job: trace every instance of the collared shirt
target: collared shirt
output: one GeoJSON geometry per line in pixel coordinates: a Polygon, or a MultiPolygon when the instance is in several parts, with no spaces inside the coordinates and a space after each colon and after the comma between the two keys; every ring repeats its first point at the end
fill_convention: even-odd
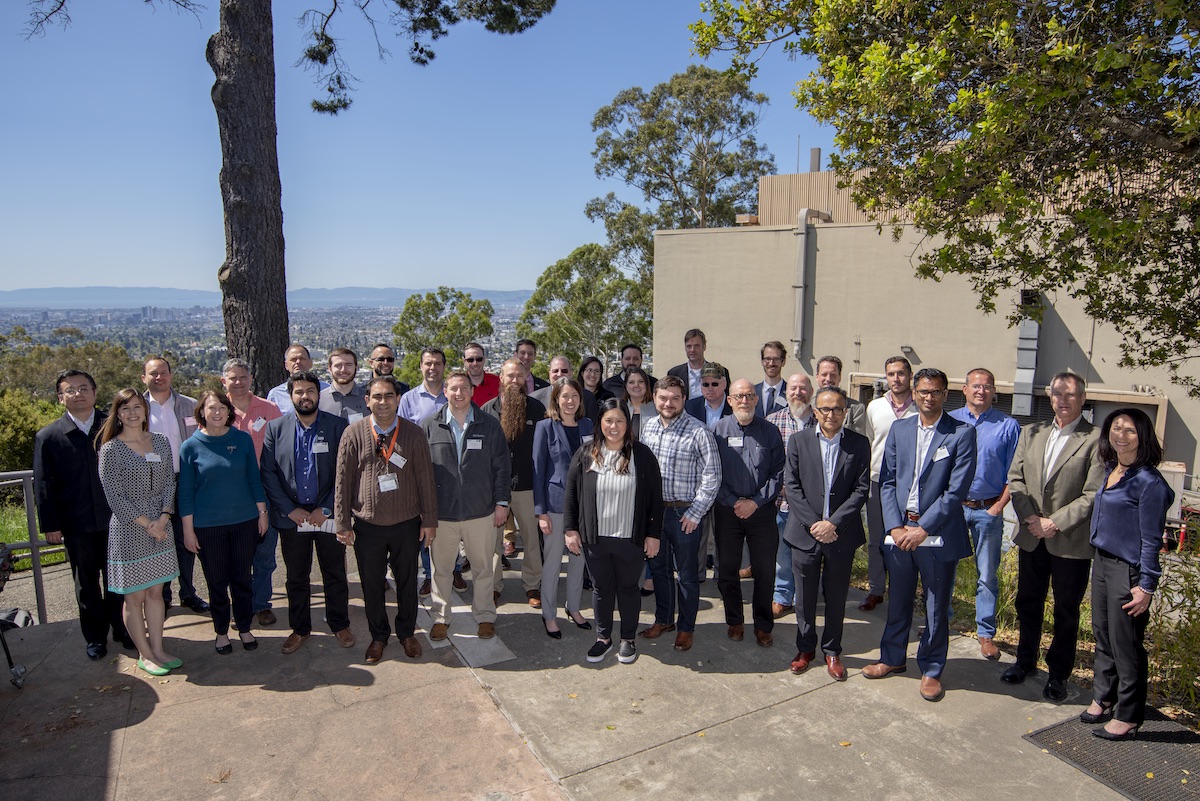
{"type": "Polygon", "coordinates": [[[464,453],[463,446],[466,429],[474,422],[474,407],[469,405],[464,425],[460,425],[457,419],[450,408],[447,403],[443,408],[445,419],[455,440],[458,457],[461,464],[464,453]]]}
{"type": "Polygon", "coordinates": [[[282,414],[276,405],[251,393],[247,409],[244,413],[235,407],[235,414],[234,427],[249,434],[253,441],[255,449],[256,459],[260,458],[265,436],[267,423],[282,416],[282,414]]]}
{"type": "Polygon", "coordinates": [[[764,378],[762,395],[764,408],[768,413],[772,413],[776,405],[780,399],[785,397],[786,388],[785,384],[782,380],[778,383],[774,385],[768,384],[764,378]]]}
{"type": "Polygon", "coordinates": [[[352,423],[368,415],[369,411],[366,400],[366,390],[364,386],[352,384],[351,390],[345,393],[341,392],[335,385],[331,385],[321,390],[318,405],[319,410],[339,416],[352,423]]]}
{"type": "Polygon", "coordinates": [[[701,372],[703,368],[693,369],[689,366],[688,370],[689,382],[689,397],[697,397],[701,395],[701,372]]]}
{"type": "Polygon", "coordinates": [[[405,393],[399,402],[398,415],[418,425],[446,404],[447,400],[443,388],[435,395],[429,392],[423,383],[405,393]]]}
{"type": "Polygon", "coordinates": [[[908,400],[902,405],[896,405],[894,396],[892,392],[888,391],[885,396],[897,420],[907,417],[909,408],[914,406],[914,399],[910,393],[908,400]]]}
{"type": "Polygon", "coordinates": [[[1082,413],[1070,423],[1060,428],[1056,420],[1051,427],[1044,456],[1043,471],[1043,488],[1049,476],[1052,467],[1065,446],[1067,439],[1073,434],[1082,418],[1082,413]]]}
{"type": "Polygon", "coordinates": [[[914,512],[920,512],[919,487],[921,475],[927,454],[939,422],[942,416],[940,414],[938,420],[928,427],[924,425],[919,418],[917,422],[916,455],[912,484],[906,507],[907,511],[914,512]]]}
{"type": "Polygon", "coordinates": [[[396,429],[399,417],[395,418],[386,430],[380,427],[377,421],[372,414],[371,419],[372,427],[375,433],[380,436],[385,436],[390,435],[392,431],[396,429]]]}
{"type": "MultiPolygon", "coordinates": [[[[785,449],[785,455],[789,439],[794,434],[808,429],[816,425],[815,417],[810,406],[805,406],[806,415],[798,420],[793,414],[790,407],[781,409],[768,415],[766,419],[779,429],[785,449]]],[[[779,510],[786,513],[789,509],[782,487],[779,499],[779,510]]]]}
{"type": "Polygon", "coordinates": [[[743,426],[734,415],[720,419],[713,431],[721,461],[722,481],[716,500],[723,505],[732,507],[741,498],[753,500],[760,507],[774,502],[782,485],[782,475],[786,460],[782,438],[777,428],[763,418],[756,415],[743,426]]]}
{"type": "Polygon", "coordinates": [[[969,500],[984,500],[1001,496],[1007,484],[1007,472],[1015,455],[1020,433],[1020,424],[1014,419],[991,406],[979,416],[974,415],[967,406],[950,412],[950,417],[976,427],[977,461],[975,476],[969,491],[969,500]]]}
{"type": "Polygon", "coordinates": [[[826,438],[818,428],[817,436],[821,451],[825,482],[822,518],[828,520],[830,513],[830,490],[840,452],[840,445],[844,429],[840,428],[832,438],[826,438]]]}
{"type": "Polygon", "coordinates": [[[316,504],[319,494],[317,461],[313,453],[313,446],[317,432],[316,421],[311,425],[306,427],[298,419],[294,447],[297,499],[302,506],[312,506],[316,504]]]}
{"type": "Polygon", "coordinates": [[[724,412],[725,399],[723,395],[720,402],[715,409],[706,401],[703,406],[705,413],[705,423],[709,430],[713,430],[716,424],[722,419],[724,412]]]}
{"type": "Polygon", "coordinates": [[[682,413],[667,426],[659,415],[643,422],[641,442],[649,447],[659,461],[662,474],[664,502],[692,501],[686,516],[695,521],[701,520],[715,501],[722,477],[720,457],[713,434],[700,422],[686,413],[682,413]]]}
{"type": "Polygon", "coordinates": [[[166,403],[160,404],[155,400],[152,395],[147,398],[149,410],[148,428],[150,432],[161,434],[167,438],[171,447],[173,466],[176,474],[179,470],[179,449],[182,443],[179,431],[178,421],[175,415],[175,407],[174,394],[169,394],[166,403]]]}
{"type": "Polygon", "coordinates": [[[69,417],[76,426],[82,433],[87,434],[90,432],[91,428],[94,423],[95,413],[94,408],[86,419],[82,420],[68,411],[67,413],[69,417]]]}
{"type": "MultiPolygon", "coordinates": [[[[290,398],[286,381],[270,390],[266,396],[266,400],[276,405],[283,415],[294,411],[294,407],[290,398]]],[[[319,392],[324,390],[330,385],[322,379],[319,383],[319,392]]]]}

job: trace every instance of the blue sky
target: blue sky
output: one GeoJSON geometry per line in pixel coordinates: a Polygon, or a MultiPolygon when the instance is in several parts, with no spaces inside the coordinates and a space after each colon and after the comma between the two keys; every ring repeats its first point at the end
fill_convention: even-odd
{"type": "MultiPolygon", "coordinates": [[[[382,31],[393,57],[381,63],[366,25],[347,13],[335,32],[359,82],[351,109],[335,117],[315,114],[307,105],[317,91],[311,75],[294,65],[303,43],[292,2],[276,2],[277,109],[289,288],[361,285],[428,287],[442,284],[488,288],[532,288],[540,272],[581,244],[603,240],[603,229],[582,214],[587,200],[612,190],[636,203],[637,191],[594,176],[592,116],[622,89],[636,85],[649,88],[696,62],[686,25],[700,16],[695,0],[560,0],[558,8],[526,34],[505,38],[464,23],[435,45],[438,59],[423,69],[406,61],[404,42],[382,31]]],[[[0,73],[10,75],[0,130],[0,254],[5,288],[110,285],[218,289],[216,272],[225,255],[218,179],[220,156],[204,46],[217,27],[216,0],[198,18],[134,0],[73,1],[73,25],[30,40],[23,36],[29,9],[22,0],[0,3],[0,73]]],[[[774,153],[780,173],[807,166],[809,147],[832,150],[832,134],[796,108],[790,90],[809,68],[773,52],[764,59],[753,88],[770,96],[758,137],[774,153]]]]}

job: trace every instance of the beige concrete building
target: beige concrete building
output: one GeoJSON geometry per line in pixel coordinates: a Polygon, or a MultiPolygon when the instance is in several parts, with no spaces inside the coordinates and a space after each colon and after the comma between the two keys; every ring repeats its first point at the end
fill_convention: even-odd
{"type": "MultiPolygon", "coordinates": [[[[879,232],[836,187],[832,172],[764,177],[760,182],[759,224],[735,228],[656,232],[653,360],[658,375],[684,360],[683,333],[694,326],[706,331],[709,357],[726,365],[733,376],[762,380],[758,349],[765,341],[778,339],[790,347],[784,376],[801,369],[812,375],[818,357],[833,353],[844,361],[844,387],[865,400],[872,398],[887,356],[907,354],[916,369],[933,366],[946,372],[958,390],[967,370],[981,365],[995,372],[1000,394],[997,405],[1025,422],[1051,417],[1045,386],[1055,372],[1072,369],[1088,381],[1089,410],[1098,424],[1111,409],[1132,404],[1145,408],[1155,422],[1171,462],[1163,472],[1179,488],[1200,489],[1189,476],[1199,471],[1200,403],[1170,383],[1166,370],[1132,370],[1120,367],[1119,337],[1110,329],[1086,316],[1081,303],[1065,295],[1025,298],[1043,304],[1043,323],[1010,328],[1005,317],[1021,299],[1019,291],[997,300],[997,314],[982,314],[968,281],[956,276],[937,282],[915,278],[915,260],[927,243],[909,226],[895,242],[889,229],[879,232]],[[801,214],[807,214],[807,225],[797,226],[801,214]]],[[[962,394],[952,391],[947,408],[963,405],[962,394]]]]}

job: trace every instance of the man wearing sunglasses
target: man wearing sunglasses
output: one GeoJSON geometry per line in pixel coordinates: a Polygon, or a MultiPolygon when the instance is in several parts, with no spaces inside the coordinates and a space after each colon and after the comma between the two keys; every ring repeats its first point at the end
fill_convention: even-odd
{"type": "MultiPolygon", "coordinates": [[[[372,349],[368,362],[372,370],[372,379],[385,375],[393,376],[396,360],[395,352],[390,346],[384,343],[379,343],[372,349]]],[[[405,382],[395,379],[401,396],[411,388],[405,382]]]]}
{"type": "Polygon", "coordinates": [[[709,363],[701,370],[700,389],[702,395],[685,400],[684,411],[698,420],[711,431],[720,419],[732,414],[732,409],[727,400],[726,395],[727,382],[725,369],[718,363],[709,363]]]}
{"type": "Polygon", "coordinates": [[[477,406],[481,406],[497,397],[500,391],[500,381],[499,376],[486,371],[486,352],[482,345],[476,342],[470,342],[464,347],[462,356],[465,370],[472,385],[472,400],[477,406]]]}

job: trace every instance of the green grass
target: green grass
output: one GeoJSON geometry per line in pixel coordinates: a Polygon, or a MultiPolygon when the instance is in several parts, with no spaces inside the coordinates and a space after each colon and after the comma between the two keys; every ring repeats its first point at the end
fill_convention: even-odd
{"type": "MultiPolygon", "coordinates": [[[[24,505],[6,504],[0,505],[0,542],[10,543],[19,542],[28,542],[29,538],[24,505]]],[[[67,560],[64,552],[49,554],[42,554],[41,561],[43,567],[63,563],[67,560]]],[[[31,560],[27,557],[14,559],[14,571],[28,570],[32,568],[31,560]]]]}

